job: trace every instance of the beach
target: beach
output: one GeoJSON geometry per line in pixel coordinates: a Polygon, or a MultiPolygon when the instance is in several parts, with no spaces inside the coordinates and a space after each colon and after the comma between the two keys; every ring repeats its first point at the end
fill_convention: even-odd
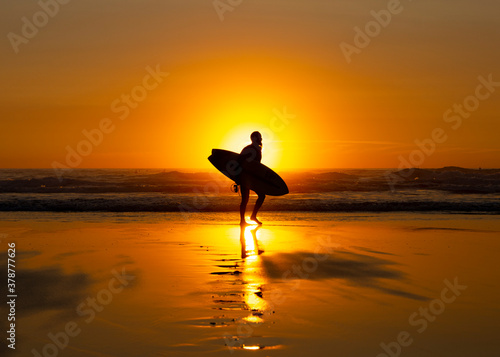
{"type": "Polygon", "coordinates": [[[0,2],[1,53],[0,144],[0,329],[3,333],[0,357],[317,357],[500,357],[500,120],[500,65],[499,1],[390,1],[349,0],[271,1],[215,0],[114,1],[22,0],[0,2]]]}
{"type": "Polygon", "coordinates": [[[190,356],[195,355],[216,356],[232,355],[281,356],[327,355],[352,356],[492,356],[499,351],[498,334],[500,317],[498,260],[500,223],[497,215],[404,212],[380,213],[262,212],[263,227],[251,226],[241,231],[235,213],[193,213],[187,216],[179,212],[153,213],[112,213],[2,212],[1,220],[2,267],[7,265],[7,244],[14,242],[16,249],[16,350],[7,349],[10,356],[190,356]]]}

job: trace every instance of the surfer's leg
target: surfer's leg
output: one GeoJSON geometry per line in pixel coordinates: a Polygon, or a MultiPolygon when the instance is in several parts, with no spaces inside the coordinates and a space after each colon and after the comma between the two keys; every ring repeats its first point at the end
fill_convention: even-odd
{"type": "Polygon", "coordinates": [[[240,225],[246,225],[247,223],[245,220],[245,214],[246,208],[249,198],[249,190],[246,186],[242,186],[240,187],[241,195],[240,214],[240,225]]]}
{"type": "Polygon", "coordinates": [[[253,212],[250,218],[254,221],[260,225],[262,224],[257,218],[257,214],[263,203],[265,199],[265,194],[258,194],[258,198],[256,202],[254,207],[253,212]]]}

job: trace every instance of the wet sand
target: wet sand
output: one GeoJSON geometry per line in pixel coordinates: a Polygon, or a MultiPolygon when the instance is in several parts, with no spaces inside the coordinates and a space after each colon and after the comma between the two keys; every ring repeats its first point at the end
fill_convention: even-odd
{"type": "Polygon", "coordinates": [[[15,356],[222,356],[226,355],[285,356],[325,355],[346,356],[494,356],[499,352],[500,311],[499,294],[500,219],[495,215],[399,214],[340,214],[306,213],[275,214],[265,211],[261,216],[265,224],[260,229],[253,226],[240,230],[233,214],[93,214],[5,213],[1,215],[2,266],[6,266],[7,242],[16,242],[17,295],[16,346],[15,356]]]}

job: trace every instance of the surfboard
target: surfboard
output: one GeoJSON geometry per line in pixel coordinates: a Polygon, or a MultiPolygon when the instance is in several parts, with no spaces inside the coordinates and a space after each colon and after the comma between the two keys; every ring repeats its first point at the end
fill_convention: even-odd
{"type": "Polygon", "coordinates": [[[211,154],[208,159],[221,173],[238,184],[242,184],[248,187],[255,192],[273,196],[280,196],[289,193],[288,187],[282,178],[278,174],[268,167],[263,164],[253,161],[248,162],[244,160],[241,164],[238,161],[240,155],[238,153],[219,149],[213,149],[211,154]]]}

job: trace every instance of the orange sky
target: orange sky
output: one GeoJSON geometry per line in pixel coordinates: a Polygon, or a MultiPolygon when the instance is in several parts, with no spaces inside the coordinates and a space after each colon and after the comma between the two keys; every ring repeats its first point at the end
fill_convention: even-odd
{"type": "Polygon", "coordinates": [[[500,26],[497,20],[500,4],[492,1],[478,3],[471,0],[443,1],[385,1],[340,1],[245,0],[219,17],[212,1],[193,0],[173,1],[92,0],[59,4],[54,0],[44,0],[49,10],[43,10],[38,2],[23,0],[0,4],[0,32],[6,35],[0,46],[2,62],[0,69],[0,168],[50,167],[55,164],[68,167],[209,168],[210,164],[206,159],[214,147],[238,151],[248,143],[250,131],[259,130],[264,134],[264,163],[282,169],[309,168],[382,168],[403,166],[438,167],[452,165],[468,167],[500,167],[499,121],[500,87],[490,83],[500,82],[500,26]],[[363,32],[378,31],[347,56],[344,50],[363,42],[355,27],[363,32]],[[443,116],[448,110],[456,111],[454,104],[465,106],[459,120],[453,112],[444,121],[443,116]],[[94,144],[83,134],[84,129],[93,134],[94,144]],[[80,158],[68,157],[67,150],[75,150],[80,158]],[[377,25],[374,14],[384,21],[386,26],[377,25]],[[415,140],[427,143],[420,149],[415,140]],[[52,17],[39,12],[52,12],[52,17]]]}

